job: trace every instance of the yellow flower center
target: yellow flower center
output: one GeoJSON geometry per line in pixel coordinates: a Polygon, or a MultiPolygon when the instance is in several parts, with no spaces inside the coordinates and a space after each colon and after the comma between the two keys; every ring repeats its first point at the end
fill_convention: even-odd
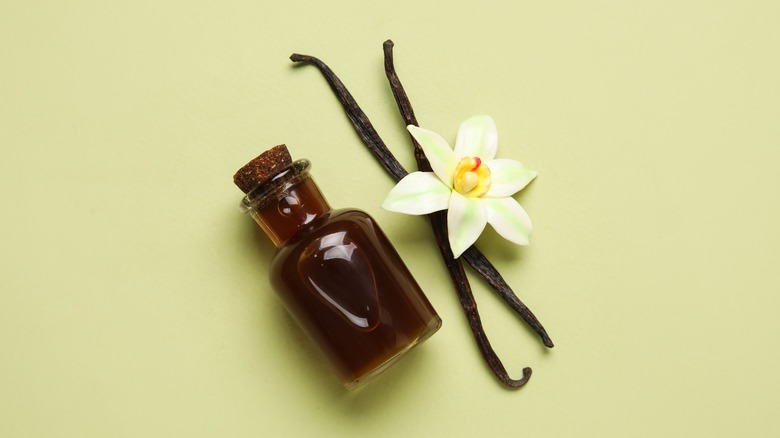
{"type": "Polygon", "coordinates": [[[453,183],[454,189],[463,195],[469,197],[479,197],[485,194],[489,189],[491,182],[491,174],[489,168],[483,164],[479,157],[463,157],[456,166],[453,183]]]}

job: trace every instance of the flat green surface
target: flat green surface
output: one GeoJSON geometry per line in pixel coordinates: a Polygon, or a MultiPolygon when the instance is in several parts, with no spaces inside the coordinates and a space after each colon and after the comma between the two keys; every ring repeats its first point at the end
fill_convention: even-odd
{"type": "Polygon", "coordinates": [[[578,437],[583,436],[778,436],[780,305],[780,122],[780,3],[771,1],[551,2],[474,2],[460,6],[417,2],[354,2],[20,1],[0,1],[0,382],[0,437],[484,436],[578,437]],[[272,247],[252,221],[237,210],[240,193],[230,180],[235,170],[264,149],[282,142],[314,163],[313,173],[332,205],[362,207],[378,219],[443,318],[445,326],[423,346],[360,392],[345,393],[294,325],[265,282],[272,247]],[[530,384],[516,393],[500,387],[482,362],[424,219],[385,212],[378,207],[393,184],[363,146],[316,68],[294,67],[287,57],[294,51],[320,56],[341,76],[406,168],[414,167],[409,141],[384,78],[381,45],[389,37],[396,42],[396,64],[422,125],[453,141],[460,122],[475,114],[491,114],[499,129],[499,157],[518,159],[540,174],[518,197],[536,224],[530,247],[516,248],[489,230],[477,243],[546,326],[557,345],[550,351],[474,276],[474,286],[488,335],[513,377],[526,365],[535,369],[530,384]]]}

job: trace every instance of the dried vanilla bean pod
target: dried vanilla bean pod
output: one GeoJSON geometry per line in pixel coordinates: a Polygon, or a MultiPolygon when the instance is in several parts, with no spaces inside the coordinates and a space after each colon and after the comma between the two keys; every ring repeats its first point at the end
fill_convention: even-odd
{"type": "MultiPolygon", "coordinates": [[[[542,325],[528,307],[521,301],[492,264],[473,244],[464,253],[461,257],[468,262],[477,273],[481,275],[496,292],[540,337],[544,345],[550,348],[555,346],[542,325]]],[[[385,63],[385,71],[398,107],[405,124],[419,126],[412,106],[394,67],[393,48],[394,44],[390,39],[383,44],[385,63]]],[[[432,171],[431,167],[420,146],[414,138],[410,136],[414,146],[414,153],[420,171],[432,171]]]]}
{"type": "MultiPolygon", "coordinates": [[[[435,236],[459,298],[480,351],[494,374],[502,383],[509,387],[515,388],[523,386],[531,376],[532,370],[527,367],[523,369],[523,377],[518,380],[510,378],[499,358],[495,353],[485,335],[470,286],[461,262],[453,257],[446,235],[446,212],[438,212],[430,215],[435,236]]],[[[337,96],[359,136],[392,177],[397,181],[408,173],[395,158],[378,135],[365,114],[340,80],[327,65],[316,57],[298,54],[294,54],[289,58],[294,62],[311,62],[317,66],[337,96]]]]}
{"type": "Polygon", "coordinates": [[[370,121],[341,81],[328,66],[316,57],[294,53],[289,58],[294,62],[310,62],[317,66],[331,87],[344,108],[351,122],[361,138],[378,159],[387,172],[397,181],[409,174],[392,154],[377,133],[370,121]]]}
{"type": "MultiPolygon", "coordinates": [[[[405,126],[412,125],[419,126],[413,109],[403,86],[400,81],[394,67],[393,49],[394,43],[390,40],[386,40],[383,45],[385,72],[400,113],[404,121],[405,126]]],[[[430,172],[432,171],[430,164],[421,147],[415,138],[410,133],[410,138],[413,144],[414,154],[419,171],[430,172]]]]}
{"type": "Polygon", "coordinates": [[[539,335],[544,345],[549,348],[554,347],[554,344],[544,328],[529,308],[520,300],[497,270],[487,258],[473,245],[460,256],[472,266],[472,268],[484,278],[487,282],[500,296],[528,325],[535,332],[539,335]]]}

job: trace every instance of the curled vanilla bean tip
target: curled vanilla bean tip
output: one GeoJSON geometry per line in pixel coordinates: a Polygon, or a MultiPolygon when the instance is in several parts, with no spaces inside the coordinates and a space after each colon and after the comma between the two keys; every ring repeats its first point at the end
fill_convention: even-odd
{"type": "Polygon", "coordinates": [[[512,389],[516,389],[521,387],[525,385],[529,380],[532,374],[532,370],[529,366],[522,369],[523,375],[521,379],[511,379],[506,373],[502,376],[497,375],[502,384],[512,389]]]}
{"type": "Polygon", "coordinates": [[[522,378],[518,379],[513,379],[506,375],[500,376],[496,375],[501,383],[510,389],[517,389],[524,386],[529,380],[532,374],[532,369],[529,367],[524,367],[523,370],[523,374],[522,378]]]}
{"type": "Polygon", "coordinates": [[[290,60],[294,62],[299,62],[306,61],[311,59],[312,58],[306,55],[302,55],[297,53],[293,53],[290,57],[290,60]]]}
{"type": "Polygon", "coordinates": [[[508,385],[514,388],[518,388],[526,384],[530,378],[532,374],[532,369],[529,367],[525,367],[523,370],[523,376],[521,379],[517,380],[512,380],[512,384],[508,385]]]}

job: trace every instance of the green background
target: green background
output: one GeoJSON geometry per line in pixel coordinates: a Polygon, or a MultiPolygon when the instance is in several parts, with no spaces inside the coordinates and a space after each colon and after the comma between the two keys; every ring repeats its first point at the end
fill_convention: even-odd
{"type": "Polygon", "coordinates": [[[75,436],[473,436],[485,432],[495,436],[778,436],[779,393],[780,219],[780,3],[771,1],[545,2],[365,2],[5,1],[0,2],[0,430],[2,437],[75,436]],[[315,177],[333,206],[367,209],[381,223],[445,322],[439,333],[380,378],[358,392],[345,392],[292,322],[265,281],[272,248],[253,221],[237,211],[241,193],[231,182],[233,171],[268,147],[285,142],[296,157],[312,159],[315,177]],[[477,243],[546,326],[557,346],[549,351],[479,280],[471,276],[487,333],[512,376],[527,365],[535,370],[528,386],[508,392],[495,381],[479,355],[425,219],[386,212],[378,207],[393,184],[357,137],[330,90],[314,66],[294,67],[287,57],[294,51],[322,57],[342,78],[406,168],[414,166],[408,138],[383,75],[382,41],[395,40],[396,65],[422,124],[453,142],[459,123],[474,114],[491,114],[499,129],[499,157],[518,159],[541,175],[517,197],[536,224],[531,246],[519,248],[488,230],[477,243]]]}

